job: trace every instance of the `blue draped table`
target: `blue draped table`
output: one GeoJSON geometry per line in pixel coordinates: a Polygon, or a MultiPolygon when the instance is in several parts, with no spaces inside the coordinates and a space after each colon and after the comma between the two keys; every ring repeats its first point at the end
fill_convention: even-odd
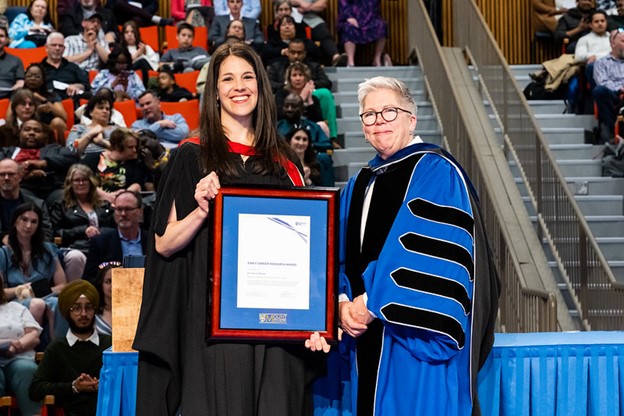
{"type": "MultiPolygon", "coordinates": [[[[479,375],[478,389],[483,416],[565,415],[612,416],[624,414],[624,332],[575,332],[564,333],[496,334],[495,346],[479,375]]],[[[115,353],[108,350],[104,352],[103,367],[101,373],[97,416],[131,416],[135,414],[138,353],[115,353]]]]}

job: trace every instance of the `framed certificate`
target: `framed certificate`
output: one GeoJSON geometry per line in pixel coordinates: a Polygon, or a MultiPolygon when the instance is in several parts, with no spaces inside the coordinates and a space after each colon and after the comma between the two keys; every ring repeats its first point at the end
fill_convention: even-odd
{"type": "Polygon", "coordinates": [[[337,273],[339,193],[338,188],[291,188],[285,189],[241,187],[220,188],[213,207],[213,273],[212,298],[207,336],[209,340],[219,339],[265,341],[302,341],[308,338],[316,330],[329,342],[337,342],[337,273]]]}

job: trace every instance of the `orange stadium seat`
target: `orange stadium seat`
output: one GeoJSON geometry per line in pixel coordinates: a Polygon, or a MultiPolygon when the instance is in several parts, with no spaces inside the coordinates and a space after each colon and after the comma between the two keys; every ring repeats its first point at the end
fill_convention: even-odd
{"type": "MultiPolygon", "coordinates": [[[[195,27],[195,33],[193,41],[193,46],[198,46],[208,50],[208,29],[205,27],[195,27]]],[[[170,49],[178,48],[179,45],[176,37],[177,35],[177,27],[173,26],[165,26],[165,39],[167,43],[167,48],[170,49]]]]}
{"type": "Polygon", "coordinates": [[[125,101],[118,101],[114,102],[114,108],[122,114],[127,127],[131,126],[133,122],[137,120],[137,108],[134,100],[127,100],[125,101]]]}
{"type": "Polygon", "coordinates": [[[5,48],[5,51],[10,54],[18,57],[22,62],[25,70],[29,65],[33,63],[40,63],[43,59],[47,57],[47,53],[45,47],[41,47],[24,49],[18,48],[5,48]]]}
{"type": "Polygon", "coordinates": [[[68,131],[69,129],[70,131],[75,122],[74,108],[74,104],[73,99],[69,98],[62,100],[63,107],[67,114],[67,118],[66,122],[68,131]]]}
{"type": "Polygon", "coordinates": [[[199,101],[196,99],[182,102],[161,102],[161,108],[163,112],[167,115],[171,115],[178,113],[182,115],[185,119],[191,131],[199,127],[199,101]]]}
{"type": "Polygon", "coordinates": [[[9,98],[3,98],[5,99],[0,99],[0,119],[2,119],[6,118],[6,113],[10,105],[10,101],[9,98]]]}
{"type": "Polygon", "coordinates": [[[197,93],[196,83],[200,72],[199,70],[195,71],[182,73],[175,73],[174,76],[177,85],[186,89],[195,94],[197,93]]]}
{"type": "Polygon", "coordinates": [[[160,51],[160,47],[158,30],[158,26],[149,26],[145,27],[140,27],[139,30],[142,39],[144,43],[150,46],[154,51],[158,52],[160,51]]]}

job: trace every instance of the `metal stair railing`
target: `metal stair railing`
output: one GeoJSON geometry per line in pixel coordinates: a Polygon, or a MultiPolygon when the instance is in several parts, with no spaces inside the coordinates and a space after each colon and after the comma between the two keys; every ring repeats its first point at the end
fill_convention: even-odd
{"type": "Polygon", "coordinates": [[[457,73],[452,72],[437,39],[422,2],[416,2],[413,15],[416,34],[416,50],[432,102],[440,120],[446,146],[462,164],[478,190],[482,209],[496,264],[503,286],[500,303],[499,330],[511,332],[532,332],[566,330],[572,329],[571,320],[567,311],[560,312],[557,307],[556,285],[553,291],[545,290],[540,274],[552,274],[540,247],[536,250],[531,243],[537,240],[534,231],[521,226],[519,215],[528,218],[521,204],[513,205],[509,193],[516,192],[516,200],[520,200],[518,191],[505,184],[504,177],[515,186],[501,150],[494,147],[484,138],[487,129],[494,134],[482,107],[481,117],[477,117],[474,105],[463,105],[456,79],[457,73]],[[541,256],[541,261],[534,260],[541,256]]]}
{"type": "Polygon", "coordinates": [[[477,70],[479,79],[494,111],[500,120],[506,149],[516,160],[529,193],[531,201],[537,213],[540,236],[546,240],[557,262],[558,267],[578,308],[579,313],[587,328],[593,330],[620,330],[624,324],[624,285],[616,280],[593,235],[538,125],[511,71],[476,4],[471,0],[453,0],[455,44],[464,48],[477,70]]]}

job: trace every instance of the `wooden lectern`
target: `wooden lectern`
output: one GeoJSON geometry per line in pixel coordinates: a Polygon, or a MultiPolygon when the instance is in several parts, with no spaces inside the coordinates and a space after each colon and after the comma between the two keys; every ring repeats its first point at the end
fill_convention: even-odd
{"type": "Polygon", "coordinates": [[[112,325],[114,329],[112,337],[112,352],[129,352],[133,351],[132,346],[137,326],[141,306],[144,275],[144,268],[113,268],[112,273],[112,325]]]}

